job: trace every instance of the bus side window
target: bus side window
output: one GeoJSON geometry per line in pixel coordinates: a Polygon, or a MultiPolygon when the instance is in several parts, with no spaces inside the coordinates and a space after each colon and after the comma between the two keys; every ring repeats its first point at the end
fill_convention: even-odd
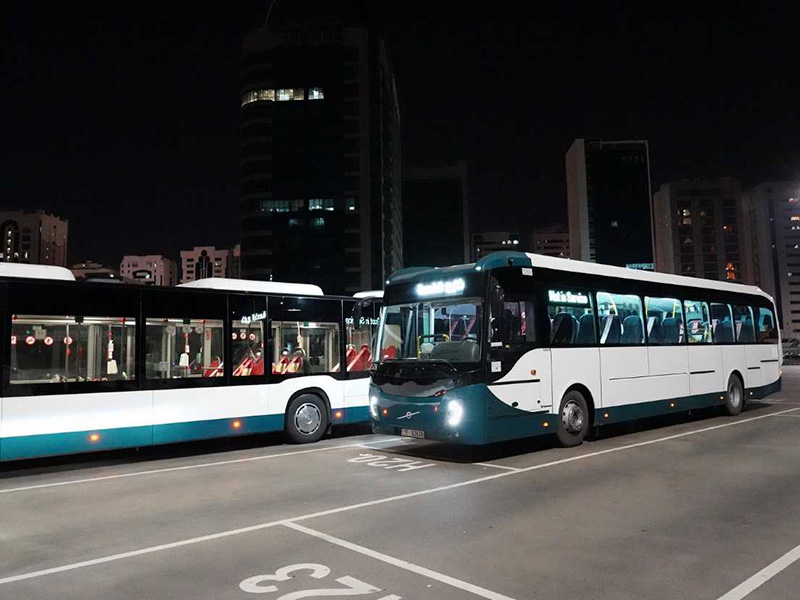
{"type": "Polygon", "coordinates": [[[339,343],[341,312],[341,301],[330,299],[286,297],[270,297],[268,306],[272,364],[271,370],[274,375],[296,376],[329,373],[335,373],[340,361],[339,343]]]}
{"type": "Polygon", "coordinates": [[[230,312],[232,360],[232,377],[243,378],[263,377],[266,372],[265,366],[268,361],[266,354],[265,333],[265,325],[267,316],[266,307],[266,296],[246,296],[230,295],[229,300],[230,312]]]}
{"type": "Polygon", "coordinates": [[[645,297],[646,309],[646,328],[648,344],[653,345],[683,344],[685,338],[682,306],[680,301],[674,298],[657,298],[645,297]]]}
{"type": "Polygon", "coordinates": [[[633,345],[644,344],[644,327],[642,302],[639,296],[627,294],[617,294],[606,292],[597,292],[598,315],[600,319],[600,345],[633,345]]]}
{"type": "Polygon", "coordinates": [[[755,335],[754,322],[752,308],[748,306],[741,306],[735,305],[733,308],[735,338],[737,343],[755,343],[755,335]]]}
{"type": "Polygon", "coordinates": [[[223,323],[222,319],[162,318],[147,317],[145,326],[146,342],[146,378],[151,379],[178,379],[223,377],[224,372],[224,352],[223,323]]]}
{"type": "Polygon", "coordinates": [[[573,345],[591,345],[596,343],[595,319],[591,295],[583,290],[559,289],[547,289],[547,306],[548,320],[545,324],[545,330],[549,331],[549,343],[554,346],[573,345]]]}
{"type": "MultiPolygon", "coordinates": [[[[368,371],[374,362],[374,345],[378,327],[379,306],[375,301],[363,307],[361,313],[360,323],[355,323],[354,318],[355,302],[345,302],[345,345],[346,351],[344,365],[345,371],[355,373],[368,371]]],[[[343,369],[338,363],[334,368],[334,372],[339,372],[343,369]]]]}
{"type": "Polygon", "coordinates": [[[710,312],[712,320],[712,334],[713,342],[717,344],[722,343],[734,343],[734,331],[732,314],[730,305],[711,302],[710,306],[710,312]]]}
{"type": "Polygon", "coordinates": [[[778,344],[778,335],[774,313],[770,308],[759,307],[756,309],[758,312],[758,343],[774,344],[778,344]]]}
{"type": "Polygon", "coordinates": [[[684,310],[686,318],[687,328],[687,340],[689,344],[704,344],[711,343],[711,326],[709,308],[706,302],[690,300],[684,301],[684,310]]]}

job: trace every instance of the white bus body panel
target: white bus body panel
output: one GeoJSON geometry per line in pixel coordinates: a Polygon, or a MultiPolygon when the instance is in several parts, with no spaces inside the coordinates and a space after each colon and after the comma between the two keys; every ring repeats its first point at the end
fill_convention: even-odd
{"type": "Polygon", "coordinates": [[[550,356],[551,352],[546,349],[539,348],[530,351],[522,355],[504,376],[488,386],[490,392],[504,403],[520,410],[531,412],[536,412],[552,406],[552,398],[550,376],[551,371],[550,356]]]}
{"type": "Polygon", "coordinates": [[[735,370],[742,376],[745,388],[749,386],[746,377],[747,370],[746,369],[747,364],[746,357],[746,348],[744,345],[738,346],[722,346],[722,356],[723,368],[722,375],[723,377],[722,382],[723,386],[718,391],[723,391],[727,390],[727,383],[731,375],[735,370]]]}
{"type": "Polygon", "coordinates": [[[647,348],[649,367],[649,380],[645,382],[647,399],[652,400],[664,400],[675,398],[685,397],[690,394],[689,385],[689,369],[688,350],[686,346],[651,346],[647,348]]]}
{"type": "Polygon", "coordinates": [[[344,384],[344,392],[343,405],[346,409],[365,405],[369,402],[368,398],[370,379],[368,376],[360,379],[347,380],[344,384]]]}
{"type": "Polygon", "coordinates": [[[244,386],[190,388],[184,389],[154,390],[153,424],[158,425],[261,415],[268,414],[270,385],[242,385],[244,386]]]}
{"type": "Polygon", "coordinates": [[[647,380],[649,376],[648,355],[646,347],[643,345],[627,347],[600,347],[600,370],[602,378],[602,407],[620,406],[644,401],[648,399],[650,384],[647,380]]]}
{"type": "Polygon", "coordinates": [[[150,425],[152,421],[153,401],[153,391],[104,392],[85,394],[62,394],[47,396],[30,396],[6,397],[2,399],[2,422],[0,422],[0,437],[4,438],[57,433],[145,426],[150,425]]]}
{"type": "Polygon", "coordinates": [[[551,348],[551,368],[553,412],[558,411],[562,397],[571,386],[579,384],[587,388],[593,399],[596,407],[602,407],[602,392],[600,358],[600,348],[551,348]]]}
{"type": "MultiPolygon", "coordinates": [[[[310,388],[319,388],[328,396],[332,411],[344,407],[344,382],[335,379],[327,375],[311,375],[294,378],[288,378],[279,383],[270,384],[270,414],[284,414],[290,398],[299,391],[310,388]]],[[[365,390],[361,404],[368,403],[365,390]]]]}
{"type": "Polygon", "coordinates": [[[690,378],[690,395],[695,395],[720,392],[725,389],[722,355],[721,347],[708,344],[688,345],[690,378]]]}
{"type": "Polygon", "coordinates": [[[762,352],[761,349],[763,347],[752,344],[745,347],[746,364],[747,368],[745,375],[745,387],[758,387],[765,384],[765,380],[763,374],[764,370],[761,363],[762,352]]]}

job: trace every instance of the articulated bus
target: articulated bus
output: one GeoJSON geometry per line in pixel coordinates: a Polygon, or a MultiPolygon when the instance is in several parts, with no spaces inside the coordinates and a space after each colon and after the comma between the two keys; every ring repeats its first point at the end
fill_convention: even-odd
{"type": "Polygon", "coordinates": [[[439,268],[404,269],[393,274],[385,287],[377,344],[380,353],[372,370],[370,409],[374,432],[465,444],[481,444],[551,433],[565,446],[579,445],[593,427],[661,414],[718,406],[735,416],[748,399],[762,398],[780,389],[782,355],[774,301],[757,287],[633,270],[524,253],[498,252],[473,264],[439,268]]]}
{"type": "Polygon", "coordinates": [[[372,357],[372,336],[377,324],[376,302],[354,322],[356,298],[324,296],[319,286],[211,278],[169,288],[102,282],[76,282],[68,270],[55,267],[7,264],[0,266],[0,347],[0,460],[7,460],[284,430],[292,442],[317,442],[333,425],[368,421],[368,380],[372,357]]]}

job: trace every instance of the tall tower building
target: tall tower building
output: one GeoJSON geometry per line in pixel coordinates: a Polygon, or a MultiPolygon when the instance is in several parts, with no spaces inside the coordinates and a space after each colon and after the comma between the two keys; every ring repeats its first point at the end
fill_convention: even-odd
{"type": "Polygon", "coordinates": [[[653,264],[653,229],[651,213],[651,193],[648,142],[644,141],[612,141],[576,139],[566,154],[570,256],[575,259],[625,267],[641,268],[653,264]]]}
{"type": "Polygon", "coordinates": [[[775,299],[784,337],[800,338],[800,181],[764,182],[743,194],[742,208],[745,245],[742,252],[746,270],[752,274],[750,282],[760,287],[775,299]]]}
{"type": "Polygon", "coordinates": [[[750,280],[742,261],[745,236],[742,226],[741,195],[740,181],[730,178],[708,180],[688,180],[664,184],[654,196],[656,255],[656,271],[716,280],[741,281],[746,282],[750,280]]]}
{"type": "MultiPolygon", "coordinates": [[[[311,25],[280,14],[284,5],[278,4],[267,26],[252,31],[244,40],[241,100],[240,231],[242,278],[314,283],[328,293],[350,293],[367,289],[380,289],[390,273],[402,266],[402,233],[400,119],[394,76],[382,37],[368,26],[350,25],[347,19],[311,25]]],[[[308,10],[306,16],[319,14],[308,10]]]]}
{"type": "Polygon", "coordinates": [[[470,251],[467,172],[466,163],[462,162],[453,165],[428,168],[403,168],[403,236],[404,266],[444,266],[469,262],[470,251]]]}

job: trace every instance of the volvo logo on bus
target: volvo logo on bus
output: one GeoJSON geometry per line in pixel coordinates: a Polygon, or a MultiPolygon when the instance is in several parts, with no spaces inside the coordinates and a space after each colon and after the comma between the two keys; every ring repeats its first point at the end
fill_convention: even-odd
{"type": "Polygon", "coordinates": [[[409,419],[413,416],[419,414],[419,411],[415,412],[413,412],[407,411],[405,415],[399,416],[398,419],[409,419]]]}
{"type": "Polygon", "coordinates": [[[465,289],[466,285],[464,279],[458,278],[453,280],[443,281],[437,281],[426,284],[420,283],[416,285],[415,290],[418,296],[445,295],[461,294],[465,289]]]}

